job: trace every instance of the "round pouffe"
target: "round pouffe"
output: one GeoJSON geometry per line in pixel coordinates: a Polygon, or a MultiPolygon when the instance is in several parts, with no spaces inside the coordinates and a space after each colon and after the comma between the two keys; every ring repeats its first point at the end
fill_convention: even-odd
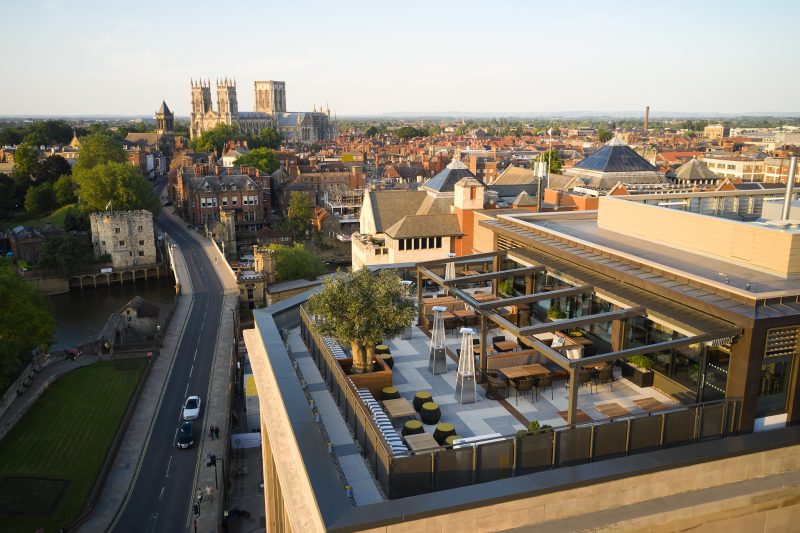
{"type": "Polygon", "coordinates": [[[449,423],[438,423],[433,435],[435,440],[441,445],[444,445],[448,437],[455,435],[455,429],[453,425],[449,423]]]}
{"type": "Polygon", "coordinates": [[[375,347],[375,353],[378,355],[385,354],[389,354],[390,350],[388,346],[384,344],[380,344],[375,347]]]}
{"type": "Polygon", "coordinates": [[[455,443],[453,441],[461,438],[463,438],[459,436],[454,434],[447,437],[445,441],[445,445],[450,446],[451,446],[455,443]]]}
{"type": "Polygon", "coordinates": [[[441,414],[440,409],[437,403],[431,401],[423,404],[420,413],[420,418],[424,424],[431,425],[437,424],[441,418],[441,414]]]}
{"type": "Polygon", "coordinates": [[[417,392],[412,403],[416,411],[419,412],[421,409],[424,403],[431,402],[432,398],[430,391],[421,391],[417,392]]]}
{"type": "Polygon", "coordinates": [[[418,420],[410,420],[405,422],[402,431],[402,435],[405,436],[417,434],[424,433],[424,428],[422,423],[418,420]]]}
{"type": "Polygon", "coordinates": [[[386,364],[390,369],[392,369],[394,365],[394,361],[392,355],[387,353],[385,354],[380,354],[379,356],[386,364]]]}
{"type": "Polygon", "coordinates": [[[381,400],[387,400],[396,399],[400,398],[400,394],[397,388],[398,387],[391,386],[382,388],[381,400]]]}

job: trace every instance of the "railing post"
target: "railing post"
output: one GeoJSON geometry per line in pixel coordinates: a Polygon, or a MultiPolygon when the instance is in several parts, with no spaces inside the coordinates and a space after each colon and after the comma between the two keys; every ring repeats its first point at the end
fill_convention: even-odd
{"type": "Polygon", "coordinates": [[[598,424],[593,424],[589,427],[591,427],[590,433],[589,450],[589,455],[588,457],[589,461],[592,461],[594,456],[594,445],[595,431],[598,424]]]}
{"type": "Polygon", "coordinates": [[[632,419],[628,418],[626,428],[626,433],[625,450],[626,454],[630,454],[630,445],[631,433],[632,419]]]}
{"type": "Polygon", "coordinates": [[[665,430],[666,414],[662,414],[661,416],[660,414],[661,420],[661,432],[660,436],[659,447],[663,447],[665,434],[665,430]]]}

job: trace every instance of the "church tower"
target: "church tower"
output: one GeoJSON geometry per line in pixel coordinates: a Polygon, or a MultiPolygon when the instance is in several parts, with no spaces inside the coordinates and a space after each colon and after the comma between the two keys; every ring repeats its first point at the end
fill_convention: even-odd
{"type": "Polygon", "coordinates": [[[235,80],[229,80],[226,78],[222,80],[217,80],[217,89],[218,111],[220,115],[220,121],[229,125],[238,121],[238,106],[235,80]]]}
{"type": "Polygon", "coordinates": [[[255,81],[256,107],[255,111],[268,114],[286,113],[286,103],[285,82],[281,81],[255,81]]]}
{"type": "Polygon", "coordinates": [[[210,84],[207,80],[191,80],[192,96],[192,101],[190,119],[190,138],[194,139],[202,134],[204,130],[204,115],[212,111],[212,106],[210,84]]]}
{"type": "Polygon", "coordinates": [[[159,135],[172,134],[174,123],[174,116],[163,99],[161,106],[155,116],[157,124],[157,131],[159,135]]]}

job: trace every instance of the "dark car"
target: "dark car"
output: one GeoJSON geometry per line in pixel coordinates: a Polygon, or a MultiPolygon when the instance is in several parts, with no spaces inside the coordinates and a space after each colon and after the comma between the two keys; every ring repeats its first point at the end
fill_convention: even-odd
{"type": "Polygon", "coordinates": [[[194,444],[194,423],[190,421],[186,421],[181,424],[179,430],[176,445],[179,448],[186,449],[192,447],[194,444]]]}

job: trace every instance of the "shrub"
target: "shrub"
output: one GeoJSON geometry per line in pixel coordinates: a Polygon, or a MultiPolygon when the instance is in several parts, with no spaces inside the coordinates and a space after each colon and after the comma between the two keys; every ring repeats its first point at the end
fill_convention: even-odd
{"type": "Polygon", "coordinates": [[[653,360],[649,357],[645,355],[635,355],[628,358],[627,361],[630,364],[634,365],[643,369],[648,370],[652,369],[653,365],[653,360]]]}

